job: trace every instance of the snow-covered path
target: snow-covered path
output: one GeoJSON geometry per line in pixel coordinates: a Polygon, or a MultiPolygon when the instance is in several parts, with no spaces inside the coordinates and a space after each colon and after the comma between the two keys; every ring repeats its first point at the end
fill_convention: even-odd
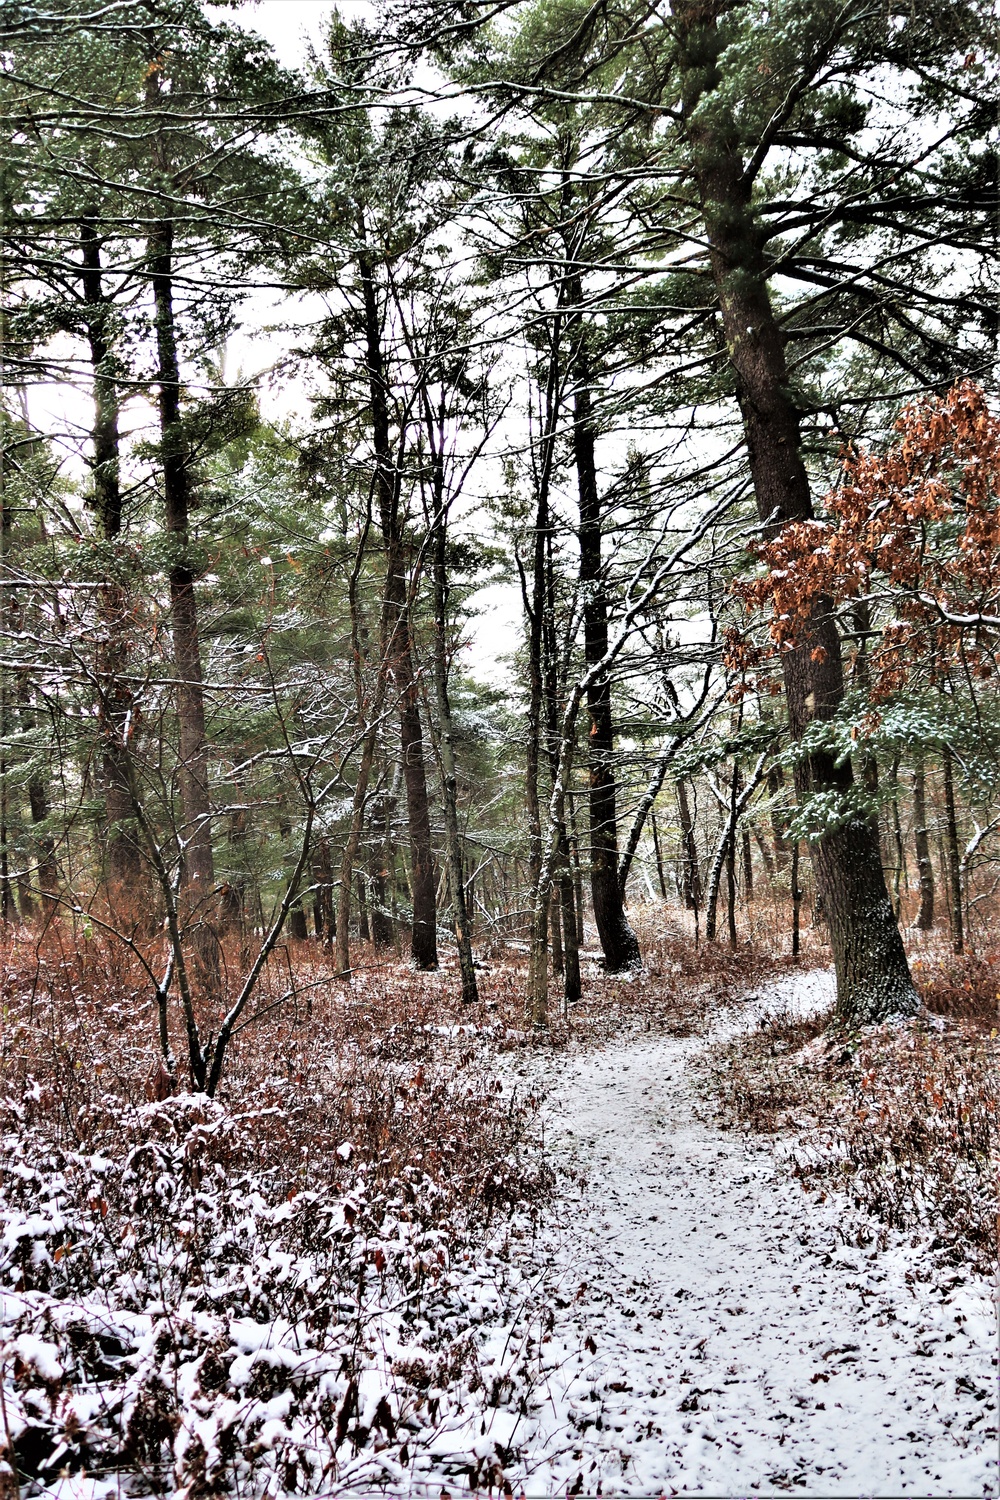
{"type": "MultiPolygon", "coordinates": [[[[534,1411],[512,1434],[527,1459],[527,1493],[731,1494],[786,1490],[808,1495],[980,1495],[996,1486],[994,1326],[988,1287],[957,1275],[922,1282],[913,1278],[914,1252],[899,1236],[882,1252],[845,1246],[837,1231],[847,1211],[843,1200],[807,1198],[778,1158],[782,1144],[722,1131],[700,1117],[687,1062],[703,1042],[661,1038],[617,1043],[549,1065],[549,1145],[565,1167],[579,1166],[587,1181],[556,1206],[532,1256],[551,1288],[551,1327],[539,1350],[544,1371],[534,1411]]],[[[768,1000],[810,1006],[829,993],[829,976],[811,974],[769,991],[768,1000]]]]}

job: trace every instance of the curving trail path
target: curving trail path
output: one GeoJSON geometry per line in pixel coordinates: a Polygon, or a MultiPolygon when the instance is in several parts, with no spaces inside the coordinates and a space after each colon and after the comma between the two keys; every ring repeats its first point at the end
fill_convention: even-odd
{"type": "MultiPolygon", "coordinates": [[[[959,1275],[924,1283],[912,1279],[913,1249],[898,1236],[881,1254],[844,1244],[837,1227],[847,1223],[848,1205],[831,1197],[820,1207],[800,1190],[779,1158],[784,1144],[720,1131],[702,1117],[687,1063],[705,1041],[659,1038],[618,1044],[544,1065],[548,1073],[547,1136],[562,1166],[582,1170],[587,1182],[557,1204],[530,1257],[549,1286],[550,1330],[539,1348],[541,1378],[531,1413],[512,1423],[509,1411],[496,1413],[497,1438],[521,1446],[527,1495],[697,1492],[718,1495],[787,1491],[812,1496],[885,1495],[982,1495],[996,1488],[994,1323],[989,1288],[959,1275]]],[[[829,1000],[831,977],[823,973],[795,977],[768,988],[763,1004],[807,1009],[829,1000]]],[[[503,1329],[488,1336],[500,1358],[503,1329]]]]}

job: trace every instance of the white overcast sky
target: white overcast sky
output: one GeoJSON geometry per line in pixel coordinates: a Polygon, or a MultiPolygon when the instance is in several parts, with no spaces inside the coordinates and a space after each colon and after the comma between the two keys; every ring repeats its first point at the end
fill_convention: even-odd
{"type": "MultiPolygon", "coordinates": [[[[333,7],[329,0],[246,0],[235,13],[227,7],[217,9],[216,14],[245,24],[265,37],[272,45],[281,63],[287,66],[294,66],[303,61],[308,40],[317,41],[321,33],[323,20],[333,7]]],[[[370,16],[374,12],[369,0],[340,0],[338,8],[345,17],[356,15],[370,16]]]]}

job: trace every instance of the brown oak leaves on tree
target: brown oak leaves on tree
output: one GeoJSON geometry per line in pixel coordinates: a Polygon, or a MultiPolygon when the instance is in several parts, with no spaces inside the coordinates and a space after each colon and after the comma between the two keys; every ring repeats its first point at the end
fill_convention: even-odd
{"type": "Polygon", "coordinates": [[[839,482],[824,499],[825,519],[792,522],[756,550],[767,573],[735,585],[734,592],[750,610],[769,610],[769,643],[762,648],[736,629],[727,638],[727,663],[745,677],[782,653],[808,641],[810,619],[820,599],[838,608],[853,601],[863,609],[863,625],[855,631],[857,648],[867,647],[866,677],[872,703],[882,702],[917,682],[933,686],[953,667],[976,679],[997,675],[1000,644],[1000,418],[991,412],[981,386],[967,379],[942,396],[929,396],[903,409],[885,454],[846,450],[839,482]]]}

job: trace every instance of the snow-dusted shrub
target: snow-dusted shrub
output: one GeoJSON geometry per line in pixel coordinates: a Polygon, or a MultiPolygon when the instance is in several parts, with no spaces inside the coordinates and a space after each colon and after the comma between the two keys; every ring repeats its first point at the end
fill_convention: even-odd
{"type": "Polygon", "coordinates": [[[723,1124],[761,1131],[795,1132],[788,1163],[805,1187],[824,1191],[830,1184],[844,1191],[858,1209],[897,1230],[916,1231],[945,1259],[972,1261],[987,1275],[996,1264],[997,1152],[1000,1141],[1000,1092],[997,1087],[997,1043],[975,1025],[926,1017],[903,1025],[887,1024],[850,1035],[824,1029],[825,1018],[802,1019],[765,1017],[758,1029],[727,1044],[710,1069],[721,1102],[723,1124]]]}
{"type": "Polygon", "coordinates": [[[923,1002],[932,1013],[985,1026],[987,1030],[994,1026],[1000,1013],[1000,953],[993,951],[958,955],[950,953],[922,954],[911,961],[911,970],[923,1002]]]}
{"type": "MultiPolygon", "coordinates": [[[[239,1048],[225,1096],[216,1102],[191,1093],[144,1100],[161,1089],[149,1051],[123,1012],[100,1022],[81,1001],[77,1021],[53,1013],[37,991],[30,1005],[10,1006],[7,1037],[6,1096],[0,1108],[0,1338],[6,1426],[19,1481],[38,1484],[66,1471],[128,1471],[148,1487],[201,1494],[307,1493],[355,1483],[391,1483],[472,1400],[486,1404],[474,1330],[505,1298],[504,1224],[512,1211],[535,1200],[548,1179],[530,1134],[532,1107],[505,1095],[471,1047],[420,1025],[368,1034],[331,1001],[259,1045],[239,1048]],[[33,1035],[36,1072],[25,1071],[33,1035]]],[[[469,1462],[496,1463],[497,1453],[486,1440],[469,1462]]]]}
{"type": "Polygon", "coordinates": [[[961,1260],[977,1260],[986,1274],[995,1266],[997,1193],[996,1151],[1000,1122],[994,1045],[978,1034],[956,1026],[944,1030],[917,1024],[905,1027],[884,1027],[865,1032],[851,1049],[850,1065],[831,1107],[825,1133],[829,1141],[813,1167],[804,1166],[807,1178],[818,1169],[842,1182],[860,1207],[874,1213],[893,1228],[931,1230],[935,1249],[961,1260]]]}

